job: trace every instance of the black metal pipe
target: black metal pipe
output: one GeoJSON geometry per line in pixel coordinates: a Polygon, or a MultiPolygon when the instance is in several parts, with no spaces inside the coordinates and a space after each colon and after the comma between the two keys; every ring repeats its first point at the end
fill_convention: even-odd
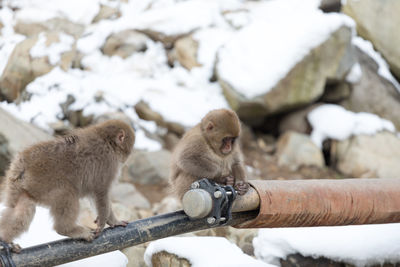
{"type": "MultiPolygon", "coordinates": [[[[183,211],[178,211],[131,222],[125,227],[108,228],[103,231],[98,238],[91,242],[87,242],[82,240],[64,239],[23,249],[19,254],[12,253],[12,259],[17,267],[52,266],[61,264],[73,261],[140,244],[146,242],[166,237],[204,229],[211,228],[204,219],[191,220],[183,211]]],[[[256,218],[258,211],[249,211],[251,212],[232,213],[233,218],[227,225],[234,225],[256,218]]]]}

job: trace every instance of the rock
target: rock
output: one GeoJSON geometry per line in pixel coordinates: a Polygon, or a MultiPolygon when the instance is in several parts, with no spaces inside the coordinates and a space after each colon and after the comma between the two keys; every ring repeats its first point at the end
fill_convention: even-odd
{"type": "Polygon", "coordinates": [[[34,23],[30,22],[18,21],[14,27],[15,32],[24,35],[28,37],[33,37],[37,35],[42,32],[62,32],[72,36],[77,39],[83,34],[84,30],[84,26],[80,24],[74,23],[64,18],[54,18],[41,22],[34,23]]]}
{"type": "MultiPolygon", "coordinates": [[[[5,175],[5,172],[8,167],[9,164],[12,156],[11,157],[11,153],[9,150],[9,146],[8,141],[5,137],[5,136],[0,133],[0,177],[5,175]]],[[[0,182],[1,184],[1,179],[0,182]]]]}
{"type": "MultiPolygon", "coordinates": [[[[303,106],[314,101],[323,94],[326,81],[338,81],[343,80],[354,63],[353,49],[351,43],[351,29],[346,26],[342,26],[337,30],[324,42],[310,51],[306,56],[289,71],[287,75],[274,86],[268,92],[252,98],[246,98],[236,90],[234,85],[230,84],[220,75],[220,66],[218,62],[217,67],[217,74],[218,80],[223,89],[224,94],[231,108],[237,112],[241,119],[250,124],[256,125],[261,123],[264,116],[291,110],[297,107],[303,106]]],[[[223,50],[224,49],[220,49],[219,56],[223,50]]]]}
{"type": "Polygon", "coordinates": [[[145,267],[147,266],[144,261],[144,255],[146,248],[147,247],[143,244],[135,246],[126,248],[120,251],[125,254],[128,259],[128,264],[125,266],[128,267],[145,267]]]}
{"type": "MultiPolygon", "coordinates": [[[[56,58],[45,56],[33,57],[31,55],[31,49],[37,45],[43,45],[47,47],[61,41],[58,33],[47,33],[36,37],[28,38],[18,44],[14,49],[11,55],[0,79],[0,100],[14,101],[20,96],[26,85],[32,81],[37,77],[45,74],[51,71],[54,66],[59,66],[66,71],[71,65],[75,55],[75,49],[72,45],[69,51],[62,52],[57,62],[51,62],[58,59],[56,58]],[[44,41],[46,43],[41,44],[40,41],[44,41]]],[[[70,41],[74,42],[72,38],[69,35],[70,41]]]]}
{"type": "Polygon", "coordinates": [[[357,48],[356,53],[362,72],[361,78],[357,83],[352,85],[352,89],[349,98],[339,103],[347,109],[356,112],[367,112],[376,114],[383,118],[387,119],[393,122],[397,129],[400,129],[400,117],[397,115],[400,114],[400,94],[391,82],[390,82],[378,74],[378,66],[376,62],[366,54],[357,48]]]}
{"type": "Polygon", "coordinates": [[[165,251],[161,251],[152,255],[151,262],[153,267],[190,267],[191,265],[189,261],[187,259],[178,257],[177,255],[165,251]]]}
{"type": "Polygon", "coordinates": [[[189,70],[190,70],[194,67],[198,67],[202,65],[197,61],[198,42],[196,41],[195,41],[191,35],[187,36],[186,36],[179,39],[174,43],[174,47],[169,56],[169,60],[173,62],[173,61],[177,60],[182,66],[189,70]]]}
{"type": "Polygon", "coordinates": [[[319,7],[322,11],[327,13],[332,12],[340,12],[341,8],[341,0],[322,0],[319,7]]]}
{"type": "Polygon", "coordinates": [[[171,132],[177,134],[178,136],[182,136],[185,132],[185,129],[181,124],[174,122],[165,121],[161,114],[157,112],[153,111],[147,103],[143,101],[139,101],[134,107],[136,112],[141,119],[149,121],[154,121],[158,126],[166,128],[171,132]]]}
{"type": "Polygon", "coordinates": [[[120,17],[121,15],[121,11],[120,13],[119,9],[115,8],[105,5],[101,5],[100,8],[99,12],[94,18],[92,22],[92,23],[96,23],[102,20],[107,19],[116,19],[120,17]]]}
{"type": "Polygon", "coordinates": [[[285,166],[289,167],[293,171],[297,169],[302,166],[316,166],[321,168],[324,167],[324,159],[322,151],[315,145],[307,135],[302,134],[294,132],[287,132],[280,137],[277,144],[277,148],[278,166],[285,166]]]}
{"type": "Polygon", "coordinates": [[[170,166],[171,152],[166,150],[154,151],[149,152],[136,150],[131,155],[127,161],[128,171],[132,182],[144,185],[166,184],[167,183],[170,170],[170,166]]]}
{"type": "Polygon", "coordinates": [[[107,38],[105,43],[103,47],[102,46],[102,51],[105,55],[112,56],[116,55],[121,57],[125,59],[126,58],[137,52],[144,52],[147,48],[147,43],[150,39],[144,34],[134,30],[125,30],[111,35],[107,38]]]}
{"type": "Polygon", "coordinates": [[[307,116],[309,112],[310,112],[317,107],[321,105],[322,104],[315,104],[292,112],[284,116],[281,120],[279,124],[279,133],[282,134],[288,131],[294,131],[300,133],[306,134],[310,134],[311,130],[311,127],[307,119],[307,116]]]}
{"type": "Polygon", "coordinates": [[[90,125],[93,120],[93,115],[84,116],[83,113],[83,109],[73,110],[69,110],[70,107],[76,100],[74,96],[68,93],[66,101],[60,104],[61,109],[64,117],[61,119],[65,119],[69,121],[71,126],[78,127],[84,127],[90,125]]]}
{"type": "Polygon", "coordinates": [[[350,0],[345,2],[343,8],[343,12],[350,16],[356,21],[358,34],[364,38],[371,41],[379,52],[381,52],[384,57],[388,62],[392,70],[399,79],[400,77],[400,51],[399,47],[400,41],[400,36],[398,33],[398,25],[400,25],[400,16],[397,15],[400,13],[400,2],[396,0],[377,1],[373,0],[365,0],[361,1],[355,0],[350,0]]]}
{"type": "Polygon", "coordinates": [[[31,124],[20,120],[16,118],[6,111],[0,108],[0,134],[7,140],[8,144],[7,149],[12,156],[16,154],[16,153],[33,144],[42,141],[51,140],[52,136],[31,124]]]}
{"type": "Polygon", "coordinates": [[[113,184],[111,191],[111,198],[113,202],[115,202],[120,203],[129,208],[130,207],[134,207],[146,209],[150,208],[151,206],[149,202],[140,192],[136,190],[135,186],[129,183],[118,183],[114,185],[113,184]]]}
{"type": "Polygon", "coordinates": [[[301,267],[314,266],[335,267],[350,267],[353,266],[342,262],[340,262],[334,261],[324,257],[317,257],[319,258],[309,256],[307,257],[304,256],[299,253],[295,254],[293,254],[287,255],[285,259],[280,259],[280,261],[281,267],[301,267]]]}
{"type": "Polygon", "coordinates": [[[340,82],[342,83],[327,85],[325,88],[324,94],[321,98],[321,102],[335,103],[343,100],[348,98],[350,96],[351,92],[351,86],[349,83],[345,82],[340,82]]]}
{"type": "Polygon", "coordinates": [[[363,135],[355,136],[343,141],[337,142],[332,157],[337,161],[337,169],[348,177],[383,178],[400,178],[400,165],[398,164],[400,159],[400,138],[392,133],[386,132],[381,132],[371,136],[363,135]]]}

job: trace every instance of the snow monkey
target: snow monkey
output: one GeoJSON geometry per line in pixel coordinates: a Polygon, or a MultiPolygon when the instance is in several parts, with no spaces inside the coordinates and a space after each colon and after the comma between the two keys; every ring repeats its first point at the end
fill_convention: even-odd
{"type": "Polygon", "coordinates": [[[201,122],[187,132],[178,143],[173,153],[172,160],[172,168],[170,176],[170,182],[173,190],[178,197],[182,198],[184,193],[190,189],[190,185],[195,181],[204,178],[211,179],[218,183],[230,185],[234,186],[240,195],[246,193],[249,187],[246,181],[246,175],[240,148],[236,141],[240,134],[241,129],[239,119],[235,112],[227,109],[217,109],[209,112],[201,121],[201,122]]]}
{"type": "Polygon", "coordinates": [[[110,120],[103,123],[72,131],[69,135],[52,140],[36,144],[20,152],[12,162],[6,174],[5,203],[6,209],[2,212],[0,220],[0,240],[10,244],[15,252],[19,252],[20,247],[11,243],[15,238],[28,229],[35,213],[35,205],[39,204],[50,208],[50,212],[54,219],[54,228],[57,233],[77,239],[92,240],[102,231],[106,224],[112,227],[117,226],[126,226],[127,222],[117,220],[112,210],[109,193],[112,181],[116,178],[119,169],[129,156],[133,148],[135,137],[133,129],[124,122],[117,120],[110,120]],[[76,224],[79,211],[79,197],[92,197],[95,203],[98,215],[95,221],[98,228],[94,231],[76,224]]]}

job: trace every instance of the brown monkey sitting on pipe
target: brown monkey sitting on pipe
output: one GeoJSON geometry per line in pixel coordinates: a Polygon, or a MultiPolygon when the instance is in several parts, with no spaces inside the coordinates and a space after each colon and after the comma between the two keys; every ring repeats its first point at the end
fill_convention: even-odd
{"type": "Polygon", "coordinates": [[[172,189],[179,198],[181,199],[185,192],[189,190],[190,186],[193,182],[202,178],[207,178],[221,184],[230,185],[234,186],[240,196],[245,194],[249,187],[246,176],[242,153],[237,140],[240,135],[241,130],[239,118],[234,111],[226,109],[220,109],[211,111],[194,127],[185,134],[177,145],[173,153],[172,160],[172,170],[170,176],[170,181],[172,189]]]}

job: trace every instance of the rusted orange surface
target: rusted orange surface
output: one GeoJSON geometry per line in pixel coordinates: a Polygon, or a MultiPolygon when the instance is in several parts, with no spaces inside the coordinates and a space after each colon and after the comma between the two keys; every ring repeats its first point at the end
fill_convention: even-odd
{"type": "Polygon", "coordinates": [[[250,182],[259,194],[261,202],[259,214],[257,218],[250,221],[234,227],[243,228],[289,227],[314,226],[354,225],[359,224],[391,223],[400,222],[400,179],[343,179],[339,180],[293,180],[265,181],[255,180],[250,182]]]}

